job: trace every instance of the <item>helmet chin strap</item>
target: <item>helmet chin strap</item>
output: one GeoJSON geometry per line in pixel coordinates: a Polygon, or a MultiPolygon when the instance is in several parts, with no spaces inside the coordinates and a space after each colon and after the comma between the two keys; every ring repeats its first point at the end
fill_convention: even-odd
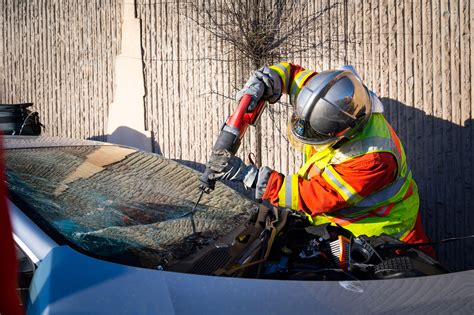
{"type": "Polygon", "coordinates": [[[339,148],[350,140],[351,139],[345,136],[343,136],[343,137],[335,142],[332,146],[332,148],[337,149],[339,148]]]}
{"type": "Polygon", "coordinates": [[[370,114],[367,118],[367,114],[358,118],[362,120],[359,124],[354,127],[349,128],[349,130],[344,130],[342,133],[342,138],[335,143],[334,148],[338,148],[340,147],[348,141],[356,134],[364,129],[370,117],[370,114]]]}

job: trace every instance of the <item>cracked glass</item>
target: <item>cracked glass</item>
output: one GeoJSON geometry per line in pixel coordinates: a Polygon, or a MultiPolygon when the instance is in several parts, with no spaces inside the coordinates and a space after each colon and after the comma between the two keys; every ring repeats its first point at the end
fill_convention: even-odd
{"type": "Polygon", "coordinates": [[[199,195],[198,184],[199,173],[189,168],[156,154],[142,152],[129,148],[111,145],[13,149],[5,151],[7,169],[6,174],[11,200],[41,228],[60,244],[68,244],[81,251],[92,256],[121,263],[150,268],[160,268],[189,255],[197,249],[207,245],[244,223],[258,205],[220,183],[210,195],[205,193],[194,215],[197,233],[193,234],[190,212],[199,195]]]}

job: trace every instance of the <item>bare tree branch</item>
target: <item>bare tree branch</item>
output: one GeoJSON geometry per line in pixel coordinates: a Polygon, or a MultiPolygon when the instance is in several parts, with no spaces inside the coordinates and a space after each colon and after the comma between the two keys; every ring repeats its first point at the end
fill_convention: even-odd
{"type": "Polygon", "coordinates": [[[324,41],[314,35],[321,29],[320,18],[338,5],[337,2],[317,10],[310,10],[308,1],[294,0],[223,0],[212,3],[196,1],[183,2],[181,5],[191,8],[196,13],[197,19],[192,15],[187,17],[235,49],[245,58],[249,58],[253,65],[258,67],[292,55],[307,52],[313,55],[328,47],[329,41],[324,41]]]}
{"type": "MultiPolygon", "coordinates": [[[[187,12],[191,9],[192,14],[185,16],[218,38],[230,48],[239,53],[237,59],[247,59],[255,69],[296,55],[303,54],[307,57],[322,55],[322,51],[329,51],[334,38],[320,38],[315,34],[322,33],[323,27],[321,18],[339,4],[335,3],[318,9],[310,7],[310,1],[298,0],[226,0],[213,1],[191,0],[179,3],[183,8],[178,8],[178,13],[187,12]]],[[[261,162],[261,151],[260,144],[262,137],[259,125],[256,131],[256,152],[257,160],[261,162]]],[[[271,121],[274,121],[276,111],[273,107],[269,112],[271,121]]],[[[276,127],[283,138],[288,141],[285,132],[276,127]]],[[[211,90],[212,95],[218,93],[211,90]]],[[[289,104],[283,104],[287,109],[289,104]]]]}

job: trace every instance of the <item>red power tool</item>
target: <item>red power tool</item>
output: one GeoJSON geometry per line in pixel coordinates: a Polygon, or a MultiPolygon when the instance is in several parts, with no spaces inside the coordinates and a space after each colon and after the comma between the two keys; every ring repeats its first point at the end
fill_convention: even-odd
{"type": "MultiPolygon", "coordinates": [[[[242,139],[249,125],[255,125],[264,109],[266,101],[262,100],[259,101],[256,106],[251,107],[252,95],[246,93],[242,98],[236,110],[227,120],[223,126],[213,147],[213,152],[227,150],[231,155],[235,155],[240,145],[242,139]]],[[[215,184],[216,180],[210,175],[215,172],[207,166],[206,169],[200,178],[200,194],[195,204],[190,212],[189,211],[193,231],[193,235],[196,234],[196,225],[194,219],[194,214],[201,199],[205,191],[208,193],[215,188],[215,184]]]]}
{"type": "MultiPolygon", "coordinates": [[[[236,110],[227,120],[223,126],[213,147],[213,151],[225,150],[229,151],[234,156],[240,145],[242,139],[249,125],[255,125],[264,109],[266,103],[264,100],[260,100],[253,108],[250,107],[252,99],[252,95],[246,93],[242,98],[236,110]]],[[[200,179],[202,189],[208,192],[214,189],[216,180],[208,178],[214,171],[207,167],[200,179]]]]}

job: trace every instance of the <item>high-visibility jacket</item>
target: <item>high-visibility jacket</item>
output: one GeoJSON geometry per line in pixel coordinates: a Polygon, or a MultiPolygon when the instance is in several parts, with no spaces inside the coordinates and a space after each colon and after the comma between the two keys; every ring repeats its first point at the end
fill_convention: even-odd
{"type": "MultiPolygon", "coordinates": [[[[373,114],[362,132],[348,142],[337,149],[330,148],[312,155],[294,177],[300,176],[304,178],[308,176],[310,167],[321,170],[321,175],[326,181],[331,186],[339,193],[350,206],[346,208],[318,215],[311,219],[317,224],[329,222],[335,223],[349,230],[355,235],[378,235],[385,233],[401,239],[405,238],[414,227],[418,214],[419,198],[416,184],[413,180],[411,171],[407,168],[406,157],[402,145],[391,127],[386,121],[382,114],[373,114]],[[334,170],[334,166],[370,152],[384,152],[391,153],[397,161],[397,172],[396,179],[386,187],[365,197],[360,196],[353,187],[349,184],[334,170]]],[[[293,193],[297,193],[298,185],[290,185],[293,193]]],[[[289,188],[285,187],[280,193],[285,195],[289,188]]]]}
{"type": "MultiPolygon", "coordinates": [[[[371,117],[364,129],[356,136],[336,149],[330,148],[316,154],[310,145],[305,147],[305,163],[298,173],[290,176],[272,174],[264,196],[281,206],[287,207],[297,210],[304,210],[312,215],[311,219],[315,224],[331,222],[342,226],[355,234],[378,235],[385,233],[404,239],[414,227],[418,214],[419,200],[417,188],[410,171],[407,166],[406,157],[401,144],[395,133],[382,114],[374,113],[371,117]],[[335,169],[340,165],[348,164],[353,160],[360,160],[372,154],[378,154],[385,157],[389,156],[396,160],[396,173],[381,187],[365,195],[360,194],[348,180],[343,178],[335,169]],[[312,176],[318,176],[318,180],[324,181],[324,189],[333,190],[335,195],[343,199],[345,203],[343,209],[318,209],[317,214],[304,208],[299,189],[302,182],[310,180],[312,176]],[[269,198],[268,190],[275,190],[275,182],[279,183],[276,188],[278,192],[276,198],[269,198]],[[279,180],[272,179],[279,176],[279,180]]],[[[270,67],[278,73],[282,81],[283,91],[290,95],[290,101],[294,104],[300,90],[308,80],[316,73],[288,63],[281,63],[270,67]]]]}

